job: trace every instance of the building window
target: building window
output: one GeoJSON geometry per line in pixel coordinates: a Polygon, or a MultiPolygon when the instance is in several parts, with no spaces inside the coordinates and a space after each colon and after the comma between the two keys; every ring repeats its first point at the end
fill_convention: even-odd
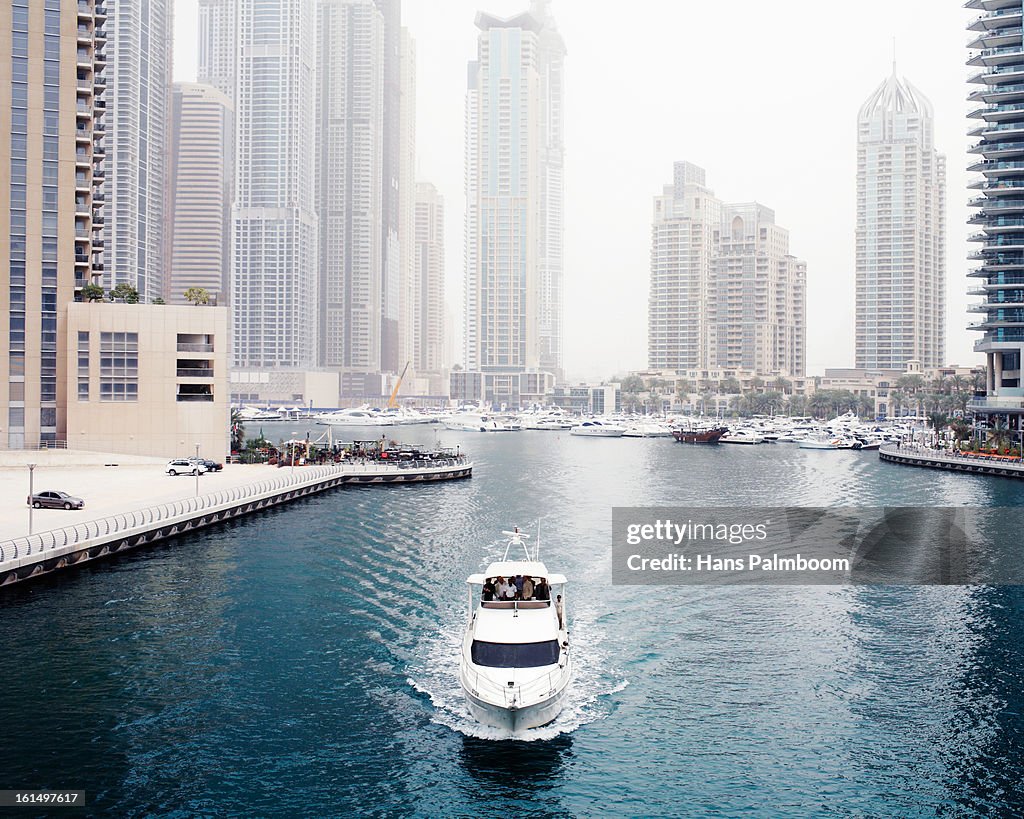
{"type": "Polygon", "coordinates": [[[78,331],[78,401],[88,401],[90,397],[89,372],[89,332],[85,331],[78,331]]]}
{"type": "Polygon", "coordinates": [[[138,333],[110,332],[101,332],[100,366],[100,401],[126,401],[133,402],[138,400],[138,333]]]}

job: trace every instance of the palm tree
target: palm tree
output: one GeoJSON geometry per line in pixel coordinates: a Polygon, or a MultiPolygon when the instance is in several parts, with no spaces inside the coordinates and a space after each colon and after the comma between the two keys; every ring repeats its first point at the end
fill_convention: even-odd
{"type": "Polygon", "coordinates": [[[891,413],[892,417],[900,417],[900,412],[906,405],[906,395],[901,389],[894,389],[889,394],[889,400],[892,411],[891,413]]]}
{"type": "Polygon", "coordinates": [[[792,382],[785,378],[786,377],[778,376],[772,383],[772,387],[779,392],[784,394],[788,394],[792,388],[792,382]]]}
{"type": "Polygon", "coordinates": [[[971,438],[973,430],[971,424],[961,418],[954,421],[950,425],[955,441],[959,444],[971,438]]]}
{"type": "Polygon", "coordinates": [[[244,448],[245,440],[245,429],[240,416],[240,410],[236,409],[232,409],[230,418],[231,428],[231,451],[240,451],[244,448]]]}
{"type": "Polygon", "coordinates": [[[874,419],[875,415],[875,403],[873,399],[867,396],[862,395],[857,397],[855,411],[859,417],[874,419]]]}
{"type": "Polygon", "coordinates": [[[741,391],[741,386],[739,381],[734,377],[727,377],[720,382],[720,386],[719,388],[722,394],[739,394],[741,391]]]}
{"type": "Polygon", "coordinates": [[[944,413],[938,412],[931,412],[928,417],[934,431],[935,441],[936,445],[939,441],[941,434],[948,425],[949,423],[949,419],[944,413]]]}
{"type": "Polygon", "coordinates": [[[786,409],[790,416],[802,416],[806,414],[808,401],[806,397],[801,395],[791,395],[788,399],[786,409]]]}
{"type": "Polygon", "coordinates": [[[970,384],[973,392],[981,392],[986,389],[987,375],[983,370],[975,370],[971,372],[970,380],[970,384]]]}
{"type": "Polygon", "coordinates": [[[828,414],[832,407],[833,402],[831,397],[827,391],[818,391],[807,401],[807,408],[815,418],[821,418],[828,414]]]}
{"type": "Polygon", "coordinates": [[[1012,441],[1012,433],[1005,421],[1001,418],[997,418],[994,424],[991,425],[988,431],[988,442],[994,449],[998,450],[1008,446],[1012,441]]]}

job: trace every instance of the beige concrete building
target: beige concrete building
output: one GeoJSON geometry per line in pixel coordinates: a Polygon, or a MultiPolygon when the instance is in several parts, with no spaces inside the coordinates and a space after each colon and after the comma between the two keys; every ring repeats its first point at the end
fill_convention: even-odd
{"type": "Polygon", "coordinates": [[[19,449],[61,445],[66,435],[65,353],[64,338],[67,305],[103,271],[102,241],[105,107],[103,101],[106,63],[105,6],[93,0],[62,0],[58,2],[6,3],[5,23],[0,32],[0,96],[0,222],[0,255],[4,260],[4,285],[0,290],[0,312],[8,316],[6,353],[0,353],[0,448],[19,449]]]}
{"type": "Polygon", "coordinates": [[[413,345],[413,361],[417,374],[440,376],[444,370],[445,320],[445,266],[444,243],[445,231],[444,200],[432,183],[419,182],[416,187],[415,218],[415,262],[413,274],[415,301],[413,345]]]}
{"type": "Polygon", "coordinates": [[[166,457],[181,457],[199,454],[222,461],[228,453],[229,433],[228,345],[227,310],[223,307],[90,303],[72,303],[67,310],[66,357],[70,363],[66,378],[68,447],[74,449],[166,457]]]}
{"type": "Polygon", "coordinates": [[[229,288],[229,255],[231,178],[230,173],[230,146],[231,104],[227,96],[211,86],[193,83],[175,83],[172,94],[171,204],[169,208],[170,222],[167,232],[171,238],[170,281],[167,300],[172,303],[185,304],[184,292],[191,287],[206,288],[221,304],[225,304],[229,288]]]}
{"type": "Polygon", "coordinates": [[[803,377],[805,367],[806,325],[806,264],[789,254],[789,232],[775,223],[774,211],[757,203],[723,204],[706,185],[704,169],[687,162],[676,162],[672,181],[654,201],[649,302],[649,368],[660,370],[708,369],[745,370],[765,376],[803,377]]]}

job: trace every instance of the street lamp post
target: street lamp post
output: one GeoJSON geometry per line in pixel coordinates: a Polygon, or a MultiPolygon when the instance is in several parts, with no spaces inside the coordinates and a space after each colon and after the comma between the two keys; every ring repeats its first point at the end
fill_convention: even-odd
{"type": "Polygon", "coordinates": [[[28,525],[28,533],[30,536],[33,532],[33,499],[32,497],[34,493],[34,469],[36,465],[35,463],[29,463],[28,466],[30,476],[29,479],[29,493],[28,504],[29,508],[28,525]]]}

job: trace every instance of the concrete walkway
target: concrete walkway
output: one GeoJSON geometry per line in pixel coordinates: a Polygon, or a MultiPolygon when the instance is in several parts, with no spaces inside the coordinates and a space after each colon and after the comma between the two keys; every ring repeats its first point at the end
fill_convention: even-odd
{"type": "MultiPolygon", "coordinates": [[[[196,480],[192,475],[172,477],[165,472],[166,460],[59,450],[36,452],[4,452],[0,458],[0,540],[12,539],[29,534],[28,508],[26,504],[29,482],[28,462],[35,462],[34,491],[58,490],[80,497],[87,503],[83,510],[41,509],[32,511],[33,529],[36,533],[191,497],[196,494],[196,480]]],[[[201,475],[198,482],[200,495],[255,483],[285,474],[287,469],[261,465],[228,464],[222,471],[201,475]]]]}

